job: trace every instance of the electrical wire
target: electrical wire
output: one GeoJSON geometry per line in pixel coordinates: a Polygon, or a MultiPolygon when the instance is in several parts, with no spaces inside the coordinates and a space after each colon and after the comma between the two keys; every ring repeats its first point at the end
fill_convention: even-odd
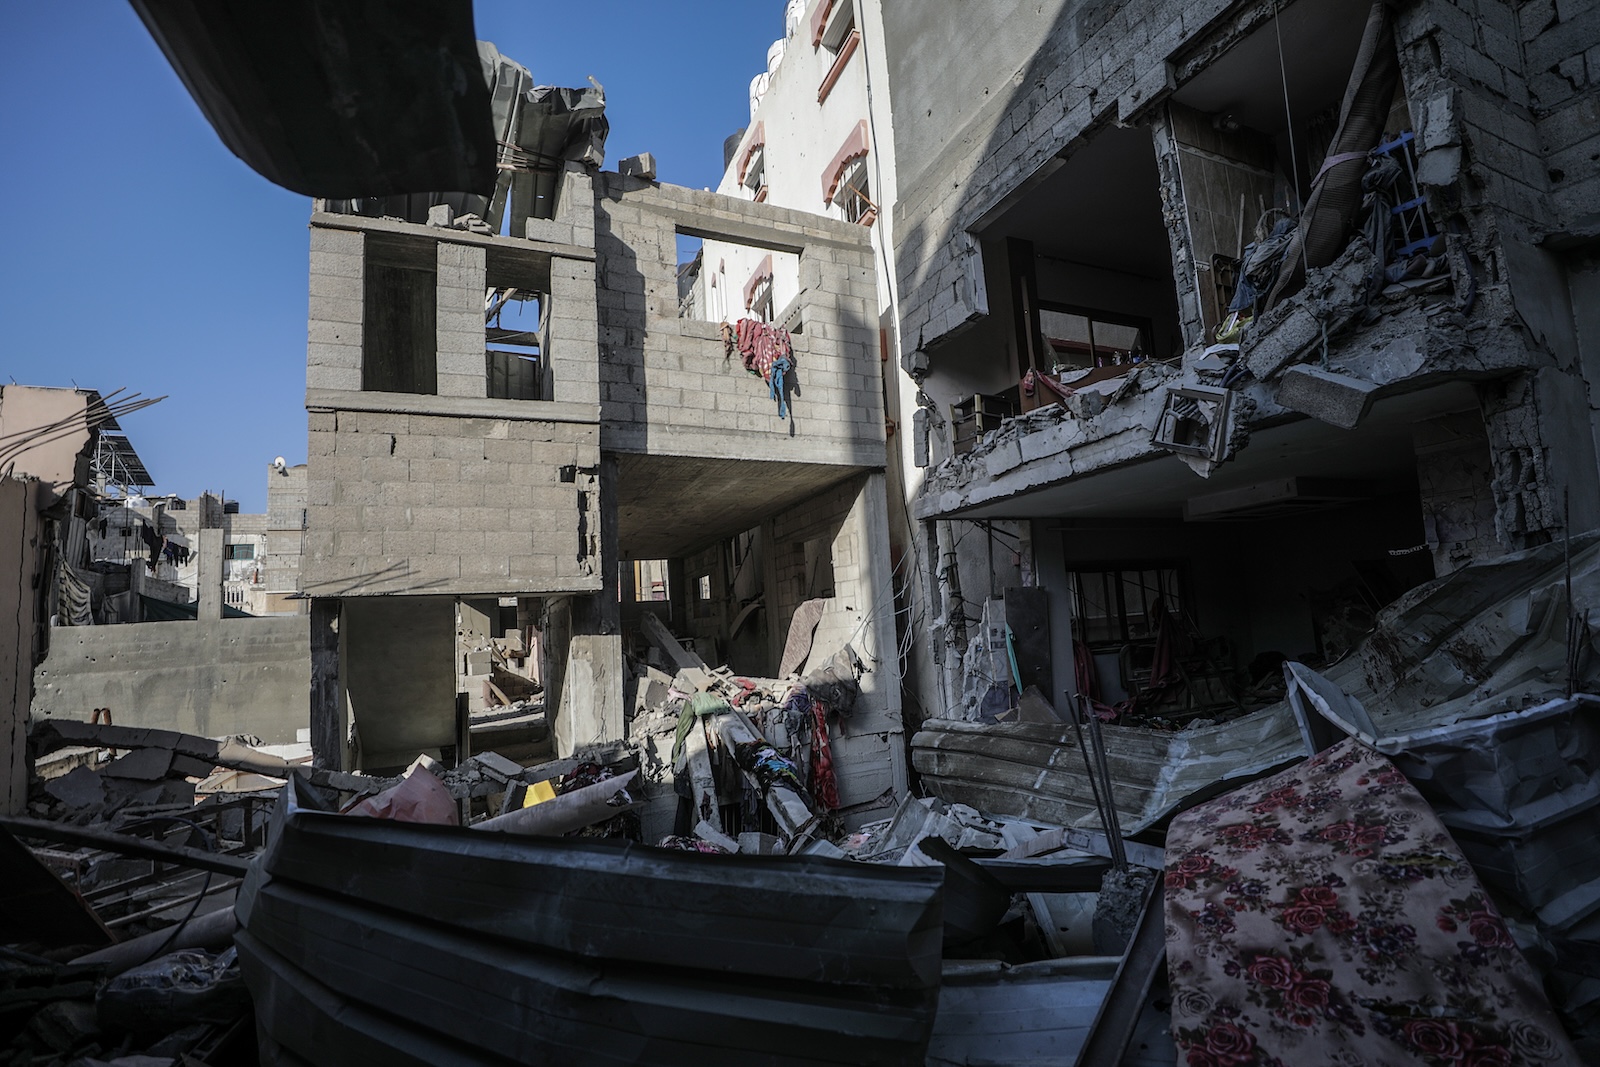
{"type": "MultiPolygon", "coordinates": [[[[146,963],[164,954],[187,924],[193,920],[211,887],[214,872],[207,871],[201,889],[184,918],[172,926],[169,935],[141,963],[146,963]]],[[[176,816],[151,815],[124,825],[118,829],[124,831],[159,822],[172,822],[187,826],[197,834],[205,851],[217,853],[216,842],[204,829],[192,820],[176,816]]]]}

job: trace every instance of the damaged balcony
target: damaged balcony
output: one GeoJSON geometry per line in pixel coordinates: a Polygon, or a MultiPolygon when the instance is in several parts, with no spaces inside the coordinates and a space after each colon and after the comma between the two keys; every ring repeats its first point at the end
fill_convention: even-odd
{"type": "MultiPolygon", "coordinates": [[[[1487,440],[1497,454],[1518,437],[1515,422],[1550,425],[1571,408],[1536,337],[1540,320],[1529,298],[1495,278],[1496,245],[1456,221],[1439,223],[1459,194],[1460,135],[1448,92],[1429,95],[1419,132],[1400,75],[1392,18],[1380,7],[1369,12],[1320,0],[1298,0],[1275,22],[1263,19],[1225,42],[1205,42],[1175,64],[1183,80],[1152,121],[1176,290],[1182,359],[1127,361],[1127,367],[1039,377],[1044,390],[1030,413],[986,424],[964,441],[955,425],[956,454],[930,472],[917,510],[919,517],[1121,513],[1136,499],[1154,508],[1169,489],[1174,499],[1295,476],[1369,476],[1373,462],[1399,470],[1408,464],[1403,421],[1449,420],[1463,412],[1479,416],[1467,436],[1487,440]],[[1293,89],[1293,110],[1286,115],[1278,70],[1279,38],[1293,89]],[[1213,484],[1184,483],[1182,464],[1213,484]]],[[[1064,345],[1050,335],[1048,302],[1040,295],[1044,330],[1025,322],[1015,344],[1060,353],[1064,345]]],[[[1514,548],[1530,523],[1516,514],[1520,504],[1501,495],[1498,520],[1514,548]]],[[[926,356],[924,391],[945,387],[948,342],[926,356]]],[[[1050,231],[1050,216],[1036,206],[1015,228],[1050,231]]],[[[1076,156],[1045,182],[1062,182],[1076,156]]],[[[1024,286],[1016,307],[1033,302],[1024,286]]],[[[1005,216],[1031,207],[1026,197],[1005,216]]]]}

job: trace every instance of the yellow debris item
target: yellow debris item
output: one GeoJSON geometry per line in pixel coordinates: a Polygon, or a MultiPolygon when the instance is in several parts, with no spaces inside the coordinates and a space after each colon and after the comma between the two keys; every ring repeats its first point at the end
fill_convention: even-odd
{"type": "Polygon", "coordinates": [[[522,807],[527,808],[554,799],[556,795],[554,787],[550,781],[546,780],[528,786],[522,807]]]}

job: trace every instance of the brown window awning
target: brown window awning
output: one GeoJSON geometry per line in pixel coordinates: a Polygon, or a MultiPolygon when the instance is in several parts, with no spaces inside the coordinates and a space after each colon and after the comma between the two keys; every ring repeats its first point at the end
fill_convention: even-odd
{"type": "Polygon", "coordinates": [[[839,150],[824,170],[822,176],[822,183],[824,203],[831,204],[837,192],[844,170],[851,162],[866,155],[869,150],[868,129],[866,119],[861,119],[856,125],[839,150]]]}

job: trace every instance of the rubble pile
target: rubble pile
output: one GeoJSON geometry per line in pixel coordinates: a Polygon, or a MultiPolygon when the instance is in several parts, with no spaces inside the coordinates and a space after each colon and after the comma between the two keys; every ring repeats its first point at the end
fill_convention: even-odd
{"type": "Polygon", "coordinates": [[[634,709],[629,725],[629,740],[638,746],[653,794],[644,816],[646,839],[676,847],[725,852],[837,852],[832,843],[843,836],[839,792],[829,739],[845,729],[856,703],[864,664],[848,644],[803,677],[767,679],[740,677],[725,667],[685,666],[672,676],[647,663],[637,664],[634,709]]]}

